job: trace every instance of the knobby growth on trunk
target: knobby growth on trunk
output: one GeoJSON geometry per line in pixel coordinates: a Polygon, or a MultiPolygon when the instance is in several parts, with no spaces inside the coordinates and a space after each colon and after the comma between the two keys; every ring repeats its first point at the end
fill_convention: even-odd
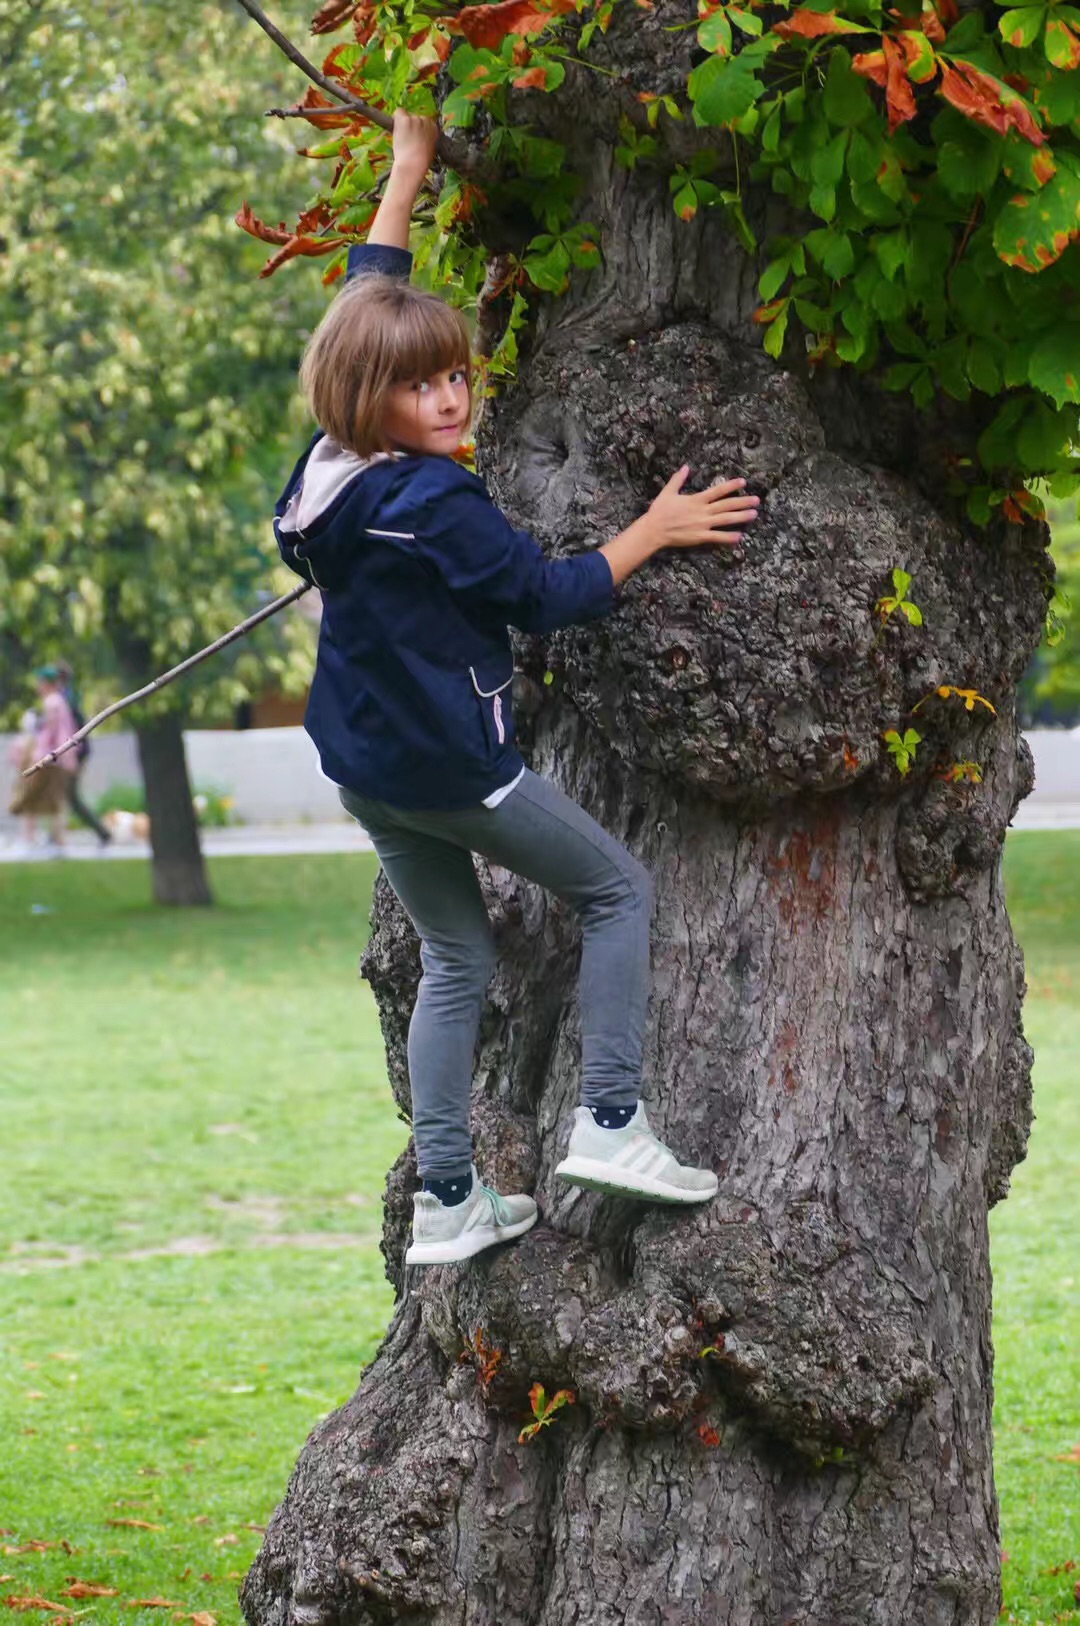
{"type": "MultiPolygon", "coordinates": [[[[678,220],[666,176],[612,157],[627,87],[668,95],[693,66],[687,7],[618,12],[592,57],[609,76],[570,64],[558,95],[528,99],[533,127],[562,142],[603,247],[603,265],[535,312],[514,381],[487,406],[477,452],[494,496],[555,555],[597,543],[628,523],[683,460],[698,482],[742,474],[762,497],[762,517],[743,549],[668,556],[630,580],[608,621],[518,644],[517,714],[531,760],[649,864],[657,884],[645,1090],[651,1122],[682,1157],[717,1168],[721,1195],[703,1209],[679,1213],[559,1187],[552,1178],[579,1094],[575,924],[563,906],[511,875],[481,868],[502,954],[482,1027],[473,1098],[477,1162],[501,1189],[536,1191],[542,1222],[516,1245],[406,1278],[403,1265],[416,1179],[411,1147],[388,1175],[383,1252],[399,1300],[386,1338],[353,1398],[312,1432],[241,1594],[250,1626],[773,1626],[991,1626],[1000,1607],[998,1533],[991,1455],[992,1358],[987,1220],[1027,1142],[1031,1056],[1020,1025],[1024,967],[1008,923],[999,865],[1006,826],[1032,780],[1012,693],[1039,637],[1048,594],[1045,526],[1016,507],[980,532],[959,516],[947,482],[986,424],[986,407],[939,397],[928,407],[883,390],[877,374],[813,368],[790,343],[779,361],[764,353],[751,326],[757,271],[716,211],[678,220]],[[519,1441],[535,1383],[576,1397],[527,1443],[519,1441]],[[877,608],[902,567],[923,622],[877,608]],[[923,740],[905,776],[882,743],[914,722],[923,740]]],[[[395,1099],[407,1117],[406,1029],[420,969],[414,933],[380,878],[364,972],[377,996],[395,1099]]],[[[800,228],[781,199],[746,193],[746,218],[759,237],[800,228]]]]}

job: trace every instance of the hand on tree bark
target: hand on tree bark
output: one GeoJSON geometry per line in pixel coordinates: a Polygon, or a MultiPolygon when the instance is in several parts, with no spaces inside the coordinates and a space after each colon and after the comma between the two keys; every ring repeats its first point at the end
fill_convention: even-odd
{"type": "Polygon", "coordinates": [[[683,465],[667,482],[645,514],[600,550],[607,559],[616,585],[622,582],[654,554],[666,548],[692,548],[713,544],[736,544],[742,540],[742,532],[728,527],[752,523],[757,518],[759,497],[745,494],[745,479],[722,482],[702,492],[684,495],[681,490],[689,473],[689,465],[683,465]]]}

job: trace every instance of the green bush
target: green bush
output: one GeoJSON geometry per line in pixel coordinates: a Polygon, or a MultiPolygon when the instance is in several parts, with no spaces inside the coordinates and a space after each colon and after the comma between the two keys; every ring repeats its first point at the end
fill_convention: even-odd
{"type": "MultiPolygon", "coordinates": [[[[195,785],[193,794],[196,816],[201,827],[223,827],[235,822],[233,815],[234,797],[219,787],[210,785],[195,785]]],[[[142,784],[116,782],[100,795],[96,802],[96,810],[99,816],[115,810],[137,813],[146,812],[145,790],[142,784]]]]}

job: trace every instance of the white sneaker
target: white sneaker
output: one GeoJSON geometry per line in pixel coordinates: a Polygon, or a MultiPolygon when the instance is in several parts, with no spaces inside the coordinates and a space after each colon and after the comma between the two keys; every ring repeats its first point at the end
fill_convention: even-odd
{"type": "Polygon", "coordinates": [[[527,1231],[536,1223],[538,1212],[534,1199],[522,1194],[505,1196],[482,1184],[474,1164],[472,1171],[473,1188],[465,1202],[449,1206],[443,1204],[432,1194],[421,1191],[414,1194],[413,1240],[405,1254],[405,1264],[432,1265],[463,1260],[499,1243],[513,1239],[527,1231]]]}
{"type": "Polygon", "coordinates": [[[680,1164],[674,1154],[650,1131],[643,1103],[639,1101],[634,1117],[621,1129],[600,1128],[588,1107],[578,1106],[566,1157],[553,1172],[573,1184],[595,1191],[623,1194],[666,1203],[695,1203],[710,1200],[718,1191],[718,1178],[709,1170],[680,1164]]]}

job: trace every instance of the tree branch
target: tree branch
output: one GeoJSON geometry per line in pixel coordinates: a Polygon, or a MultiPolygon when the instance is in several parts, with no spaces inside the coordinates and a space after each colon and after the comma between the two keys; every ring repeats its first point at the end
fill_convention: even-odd
{"type": "Polygon", "coordinates": [[[23,777],[29,778],[43,767],[56,762],[59,757],[78,745],[98,726],[113,715],[159,690],[191,669],[205,659],[310,591],[312,583],[305,583],[275,600],[232,629],[220,638],[137,691],[114,703],[95,715],[53,752],[47,754],[23,771],[23,777]]]}
{"type": "MultiPolygon", "coordinates": [[[[316,68],[290,40],[273,23],[255,0],[239,0],[239,4],[282,51],[306,76],[340,102],[343,108],[387,131],[392,131],[393,121],[390,115],[348,95],[339,84],[316,68]]],[[[436,152],[442,162],[461,174],[470,174],[478,168],[477,159],[467,145],[440,134],[436,152]]],[[[274,109],[271,116],[303,116],[299,113],[274,109]]]]}

